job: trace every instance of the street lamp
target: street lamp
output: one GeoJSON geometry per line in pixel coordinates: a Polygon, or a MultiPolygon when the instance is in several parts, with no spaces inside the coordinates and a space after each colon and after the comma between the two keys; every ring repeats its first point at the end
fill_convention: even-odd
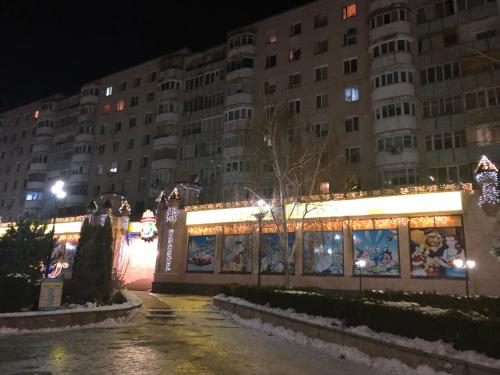
{"type": "Polygon", "coordinates": [[[261,242],[262,222],[263,218],[267,215],[270,210],[270,206],[262,198],[257,201],[258,212],[252,215],[258,220],[258,230],[259,234],[258,243],[258,280],[257,285],[260,286],[261,284],[261,242]]]}
{"type": "Polygon", "coordinates": [[[359,281],[359,290],[361,296],[362,288],[362,269],[366,267],[367,263],[364,259],[359,259],[355,261],[355,265],[358,269],[359,281]]]}
{"type": "Polygon", "coordinates": [[[466,295],[468,300],[470,295],[469,290],[469,269],[472,269],[476,267],[476,262],[473,260],[464,260],[460,258],[458,258],[453,260],[453,266],[457,268],[464,269],[465,273],[466,291],[466,295]]]}
{"type": "Polygon", "coordinates": [[[52,250],[54,242],[55,226],[57,215],[58,207],[57,203],[58,199],[64,199],[67,194],[63,189],[65,183],[61,180],[57,180],[52,186],[50,190],[55,197],[54,215],[52,225],[52,231],[51,235],[52,235],[51,241],[49,245],[49,250],[47,259],[47,263],[45,271],[45,277],[48,278],[49,274],[49,269],[51,261],[52,250]]]}

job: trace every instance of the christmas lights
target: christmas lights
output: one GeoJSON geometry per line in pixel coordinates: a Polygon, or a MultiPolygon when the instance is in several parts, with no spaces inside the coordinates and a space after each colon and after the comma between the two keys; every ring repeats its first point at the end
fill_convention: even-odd
{"type": "Polygon", "coordinates": [[[167,249],[166,260],[165,271],[170,272],[171,270],[172,261],[173,247],[173,239],[174,229],[169,229],[167,235],[167,249]]]}
{"type": "Polygon", "coordinates": [[[481,158],[475,171],[475,179],[481,188],[481,194],[478,203],[481,207],[486,204],[491,204],[491,205],[500,203],[499,197],[499,193],[497,189],[498,183],[498,170],[494,164],[484,155],[481,158]]]}

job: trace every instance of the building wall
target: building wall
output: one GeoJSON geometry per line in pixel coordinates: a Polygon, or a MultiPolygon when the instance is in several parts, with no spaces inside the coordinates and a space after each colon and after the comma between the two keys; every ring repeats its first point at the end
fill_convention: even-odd
{"type": "Polygon", "coordinates": [[[301,100],[297,136],[306,144],[312,132],[327,140],[329,168],[324,178],[334,192],[439,182],[471,181],[472,167],[483,153],[494,162],[500,162],[499,5],[493,1],[446,1],[422,0],[393,2],[382,0],[368,2],[318,0],[229,32],[220,45],[201,51],[180,50],[83,85],[79,94],[66,98],[54,96],[0,114],[0,153],[5,152],[0,160],[0,215],[4,221],[14,219],[25,210],[45,217],[52,215],[54,204],[46,188],[57,177],[65,180],[69,196],[61,204],[63,214],[81,214],[90,199],[109,191],[126,194],[137,218],[144,209],[153,206],[153,199],[162,190],[169,190],[176,181],[198,181],[202,188],[200,199],[204,202],[249,199],[249,187],[263,172],[251,139],[256,135],[255,122],[269,103],[301,100]],[[252,119],[231,118],[235,110],[252,111],[252,119]],[[27,192],[42,193],[41,200],[26,201],[27,192]],[[323,95],[324,105],[316,107],[318,95],[323,95]],[[276,66],[265,66],[276,55],[276,66]],[[289,81],[299,73],[300,81],[289,81]],[[41,109],[52,102],[51,110],[41,109]],[[323,69],[317,78],[316,67],[323,69]]]}

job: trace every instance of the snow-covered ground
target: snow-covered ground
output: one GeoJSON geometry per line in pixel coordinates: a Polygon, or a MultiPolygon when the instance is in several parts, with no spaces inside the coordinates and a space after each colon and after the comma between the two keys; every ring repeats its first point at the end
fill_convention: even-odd
{"type": "MultiPolygon", "coordinates": [[[[440,340],[433,342],[421,339],[412,339],[386,333],[377,332],[365,326],[351,327],[344,327],[341,321],[337,319],[310,315],[301,313],[297,313],[292,309],[287,309],[273,308],[268,305],[264,306],[254,304],[245,300],[234,297],[227,297],[223,295],[218,295],[215,298],[237,304],[299,320],[328,327],[336,327],[352,333],[381,340],[386,342],[420,350],[425,352],[437,354],[466,361],[500,369],[500,360],[495,359],[473,351],[459,351],[453,348],[451,344],[445,343],[440,340]]],[[[284,337],[297,340],[319,348],[325,348],[329,347],[333,354],[337,354],[343,347],[318,340],[309,339],[301,334],[282,328],[263,323],[258,320],[246,320],[226,312],[222,313],[235,319],[238,323],[256,328],[264,331],[273,330],[274,334],[278,334],[284,337]]],[[[356,349],[349,348],[349,352],[356,349]]],[[[358,356],[357,352],[353,358],[358,356]]],[[[431,369],[425,369],[426,372],[431,369]]]]}

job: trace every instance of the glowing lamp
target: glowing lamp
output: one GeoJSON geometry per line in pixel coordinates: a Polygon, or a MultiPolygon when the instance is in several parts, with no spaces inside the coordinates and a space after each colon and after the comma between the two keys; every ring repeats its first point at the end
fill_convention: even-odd
{"type": "Polygon", "coordinates": [[[355,260],[355,264],[358,268],[362,268],[366,267],[366,263],[367,264],[365,260],[364,259],[360,259],[356,261],[355,260]]]}

